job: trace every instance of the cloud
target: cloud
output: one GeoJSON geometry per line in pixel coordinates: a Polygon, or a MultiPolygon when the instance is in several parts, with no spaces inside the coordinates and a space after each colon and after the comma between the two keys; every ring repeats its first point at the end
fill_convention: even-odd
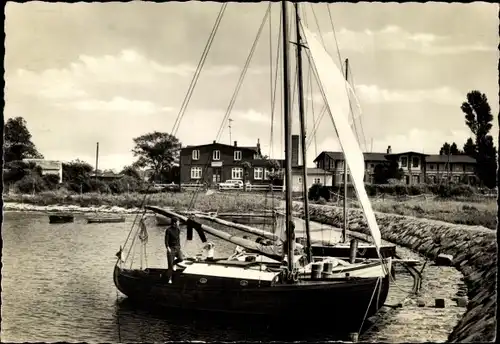
{"type": "Polygon", "coordinates": [[[233,114],[234,118],[238,118],[246,121],[258,123],[270,123],[271,121],[271,116],[267,114],[253,110],[254,109],[250,109],[247,111],[237,111],[233,112],[233,114]]]}
{"type": "Polygon", "coordinates": [[[460,104],[464,100],[464,95],[460,94],[458,91],[448,87],[443,87],[432,89],[400,90],[390,90],[381,88],[376,85],[356,85],[355,88],[361,99],[361,100],[372,103],[407,103],[430,102],[439,104],[452,105],[460,104]]]}
{"type": "MultiPolygon", "coordinates": [[[[412,33],[394,25],[389,25],[382,29],[374,31],[370,30],[358,31],[353,31],[343,28],[336,32],[339,47],[341,51],[371,52],[378,51],[411,51],[429,55],[444,54],[457,54],[469,52],[490,52],[497,51],[497,47],[493,45],[490,46],[480,41],[471,42],[467,42],[459,44],[453,42],[451,37],[421,32],[412,33]]],[[[323,34],[323,39],[327,45],[330,51],[336,51],[335,39],[332,31],[323,34]]]]}
{"type": "MultiPolygon", "coordinates": [[[[81,100],[70,103],[76,110],[85,111],[114,112],[125,112],[135,114],[151,114],[161,112],[169,112],[174,109],[171,107],[160,107],[149,101],[131,100],[120,97],[114,97],[111,101],[105,101],[92,99],[86,100],[81,100]]],[[[59,106],[63,106],[61,103],[59,106]]]]}

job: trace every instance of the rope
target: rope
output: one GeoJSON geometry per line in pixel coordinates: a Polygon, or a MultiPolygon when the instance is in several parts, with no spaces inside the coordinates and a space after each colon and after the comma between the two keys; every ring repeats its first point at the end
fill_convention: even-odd
{"type": "MultiPolygon", "coordinates": [[[[225,124],[229,117],[233,107],[247,71],[254,53],[256,46],[262,32],[265,23],[270,12],[271,4],[270,2],[266,11],[258,31],[257,36],[254,41],[251,49],[239,78],[237,85],[229,104],[224,117],[218,131],[216,138],[216,142],[220,141],[220,137],[222,136],[225,124]]],[[[188,210],[192,209],[198,197],[199,193],[202,183],[196,188],[191,200],[188,210]]],[[[208,160],[204,168],[202,176],[204,175],[210,166],[213,158],[212,155],[208,160]]]]}
{"type": "Polygon", "coordinates": [[[228,3],[224,3],[221,8],[215,22],[206,45],[202,53],[202,55],[198,64],[194,75],[189,86],[188,91],[184,99],[180,109],[173,126],[172,130],[172,134],[177,132],[181,121],[184,115],[191,97],[200,75],[208,54],[210,50],[217,31],[228,3]]]}

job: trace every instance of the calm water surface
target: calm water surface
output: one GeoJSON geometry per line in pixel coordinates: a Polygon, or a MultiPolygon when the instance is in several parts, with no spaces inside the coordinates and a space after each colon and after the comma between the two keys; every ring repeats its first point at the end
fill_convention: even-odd
{"type": "MultiPolygon", "coordinates": [[[[98,224],[86,224],[84,214],[76,215],[74,223],[62,224],[49,224],[47,215],[42,213],[5,212],[3,227],[1,340],[11,342],[39,341],[96,342],[145,342],[175,340],[203,340],[207,341],[236,340],[332,340],[342,338],[340,334],[330,333],[328,329],[311,331],[304,329],[276,329],[265,325],[222,320],[215,316],[206,317],[182,315],[167,312],[153,313],[129,304],[126,298],[115,289],[112,276],[116,253],[128,234],[134,219],[132,215],[127,217],[126,223],[98,224]]],[[[156,227],[152,221],[148,225],[149,238],[147,267],[166,267],[166,262],[163,241],[164,228],[156,227]]],[[[193,241],[183,240],[185,254],[195,255],[201,251],[201,243],[195,232],[193,241]]],[[[209,237],[216,245],[216,256],[223,256],[232,253],[234,245],[209,237]]],[[[240,232],[227,230],[233,234],[244,235],[240,232]]],[[[137,257],[134,266],[142,263],[137,257]]],[[[296,224],[299,231],[302,223],[296,224]]]]}

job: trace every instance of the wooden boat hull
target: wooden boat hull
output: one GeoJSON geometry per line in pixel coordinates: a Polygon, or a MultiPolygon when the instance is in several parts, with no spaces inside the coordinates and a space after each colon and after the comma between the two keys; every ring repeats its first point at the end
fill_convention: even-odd
{"type": "Polygon", "coordinates": [[[98,217],[94,218],[87,218],[87,223],[121,223],[125,222],[125,217],[98,217]]]}
{"type": "Polygon", "coordinates": [[[53,224],[62,223],[69,223],[74,222],[74,216],[71,214],[55,214],[53,215],[49,215],[49,223],[53,224]]]}
{"type": "Polygon", "coordinates": [[[329,324],[336,323],[359,325],[364,317],[368,317],[376,313],[386,300],[389,288],[388,275],[384,278],[343,278],[317,281],[305,280],[295,284],[272,283],[268,281],[248,280],[244,282],[242,278],[228,278],[200,275],[185,275],[177,270],[174,274],[173,283],[169,284],[165,277],[166,269],[128,270],[116,266],[114,272],[114,282],[117,288],[131,299],[146,304],[168,308],[174,308],[186,310],[231,313],[249,315],[267,316],[283,320],[289,317],[303,321],[305,317],[324,312],[329,324]]]}
{"type": "MultiPolygon", "coordinates": [[[[350,249],[349,244],[327,245],[313,244],[311,245],[312,255],[315,256],[326,256],[342,258],[348,258],[350,255],[350,249]]],[[[358,248],[357,252],[356,257],[361,258],[378,258],[378,257],[375,245],[362,243],[358,248]]],[[[394,258],[396,255],[396,246],[389,244],[383,244],[380,248],[380,253],[383,258],[394,258]]]]}

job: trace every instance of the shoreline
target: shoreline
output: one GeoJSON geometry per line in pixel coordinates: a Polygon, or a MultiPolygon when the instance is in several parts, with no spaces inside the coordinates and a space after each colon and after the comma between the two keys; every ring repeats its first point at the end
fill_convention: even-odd
{"type": "Polygon", "coordinates": [[[126,214],[137,214],[141,212],[139,208],[127,208],[115,206],[109,206],[105,205],[85,207],[76,205],[45,205],[43,206],[24,203],[10,202],[4,202],[3,207],[3,212],[44,212],[48,213],[57,212],[64,212],[87,213],[98,212],[103,213],[126,214]]]}

